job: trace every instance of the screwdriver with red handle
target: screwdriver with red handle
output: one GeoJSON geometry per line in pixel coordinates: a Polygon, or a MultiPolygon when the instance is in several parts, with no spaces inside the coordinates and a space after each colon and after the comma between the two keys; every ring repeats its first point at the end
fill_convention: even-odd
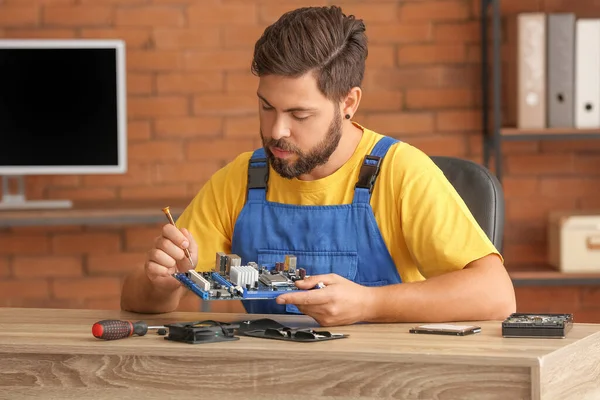
{"type": "Polygon", "coordinates": [[[150,330],[154,329],[158,329],[160,334],[166,334],[166,328],[163,326],[149,326],[145,321],[140,321],[134,322],[126,320],[102,320],[93,324],[92,329],[93,336],[99,339],[110,340],[114,340],[126,338],[134,335],[143,336],[150,330]]]}

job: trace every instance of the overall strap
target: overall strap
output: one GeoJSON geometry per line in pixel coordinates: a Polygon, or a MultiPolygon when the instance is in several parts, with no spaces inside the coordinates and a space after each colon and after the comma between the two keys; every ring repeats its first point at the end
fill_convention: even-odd
{"type": "Polygon", "coordinates": [[[400,141],[397,139],[385,136],[375,144],[375,145],[370,154],[365,156],[363,163],[360,170],[358,180],[355,186],[353,203],[369,203],[376,179],[379,173],[381,164],[390,147],[400,141]]]}
{"type": "Polygon", "coordinates": [[[259,148],[254,151],[249,161],[248,169],[247,190],[248,192],[247,201],[264,201],[266,198],[266,193],[268,184],[269,170],[269,165],[265,153],[264,148],[259,148]]]}

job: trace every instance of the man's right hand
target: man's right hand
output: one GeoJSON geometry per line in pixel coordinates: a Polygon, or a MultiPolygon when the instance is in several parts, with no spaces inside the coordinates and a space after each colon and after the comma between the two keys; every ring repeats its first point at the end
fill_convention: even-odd
{"type": "Polygon", "coordinates": [[[171,224],[165,224],[162,229],[161,235],[155,239],[154,246],[148,253],[147,259],[145,265],[145,272],[150,281],[158,288],[169,290],[174,290],[180,286],[179,282],[170,275],[179,271],[183,272],[193,268],[185,254],[183,249],[187,248],[190,252],[192,260],[196,265],[198,257],[198,246],[190,232],[184,228],[180,230],[175,226],[171,224]]]}

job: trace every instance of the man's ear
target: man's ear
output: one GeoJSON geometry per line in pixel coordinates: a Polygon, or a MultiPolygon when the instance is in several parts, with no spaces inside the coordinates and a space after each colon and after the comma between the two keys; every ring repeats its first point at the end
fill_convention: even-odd
{"type": "Polygon", "coordinates": [[[343,102],[343,116],[349,115],[351,119],[357,111],[359,106],[362,95],[362,91],[359,87],[355,87],[351,89],[343,102]]]}

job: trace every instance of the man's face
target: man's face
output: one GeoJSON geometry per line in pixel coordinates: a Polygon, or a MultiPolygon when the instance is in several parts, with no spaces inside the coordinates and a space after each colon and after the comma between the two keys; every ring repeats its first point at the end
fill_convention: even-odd
{"type": "Polygon", "coordinates": [[[342,131],[342,120],[339,107],[322,95],[312,74],[308,74],[298,78],[290,78],[279,76],[265,76],[260,78],[258,89],[260,125],[260,133],[265,151],[274,170],[283,177],[291,179],[310,172],[316,167],[325,164],[338,145],[342,131]]]}

